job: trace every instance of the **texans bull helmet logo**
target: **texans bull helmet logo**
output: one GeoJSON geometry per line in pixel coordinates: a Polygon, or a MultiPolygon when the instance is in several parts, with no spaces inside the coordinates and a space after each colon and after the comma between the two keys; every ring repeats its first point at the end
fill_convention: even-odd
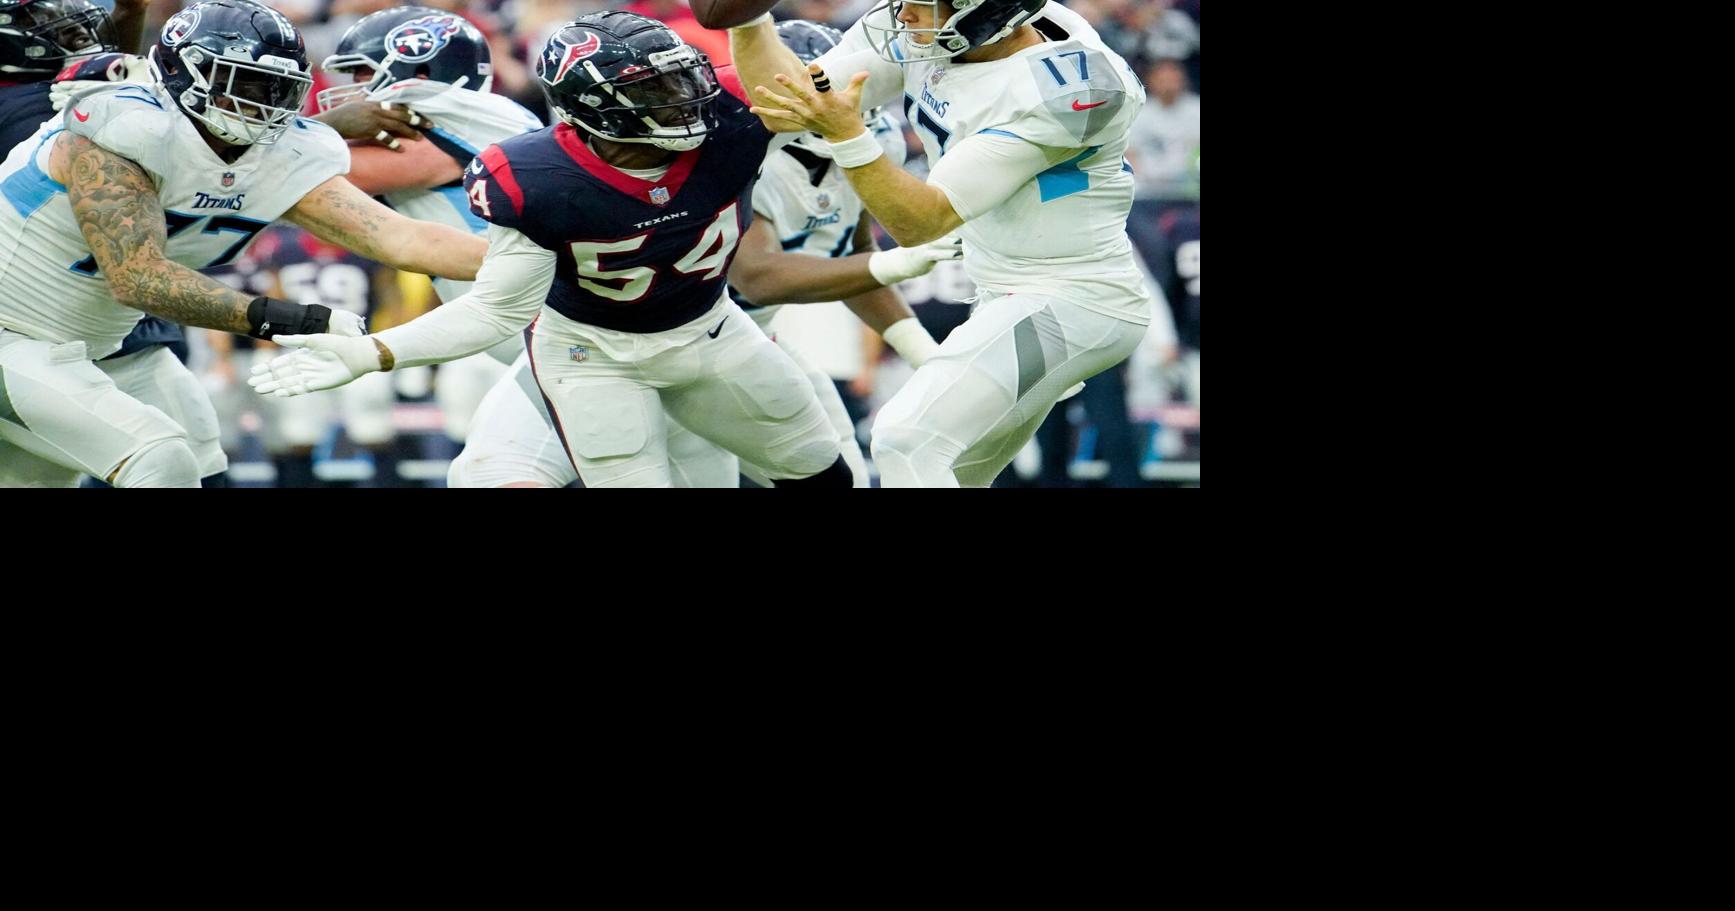
{"type": "Polygon", "coordinates": [[[587,31],[585,40],[577,44],[566,44],[557,39],[551,44],[540,63],[541,75],[545,82],[551,85],[558,84],[577,63],[597,53],[601,48],[601,39],[599,35],[587,31]]]}
{"type": "Polygon", "coordinates": [[[431,59],[450,42],[451,38],[461,30],[461,24],[455,16],[445,15],[421,17],[401,24],[387,35],[385,44],[387,51],[401,61],[415,63],[431,59]]]}

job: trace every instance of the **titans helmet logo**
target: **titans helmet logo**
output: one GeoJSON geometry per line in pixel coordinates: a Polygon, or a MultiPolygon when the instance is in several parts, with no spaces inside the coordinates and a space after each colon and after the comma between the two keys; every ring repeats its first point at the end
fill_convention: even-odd
{"type": "Polygon", "coordinates": [[[429,60],[449,44],[451,38],[461,30],[461,23],[455,16],[440,15],[417,18],[401,24],[388,33],[385,40],[385,47],[388,53],[394,55],[399,61],[417,63],[429,60]]]}
{"type": "Polygon", "coordinates": [[[161,41],[165,47],[174,47],[186,41],[201,19],[201,12],[195,8],[189,8],[178,13],[166,22],[161,33],[161,41]]]}

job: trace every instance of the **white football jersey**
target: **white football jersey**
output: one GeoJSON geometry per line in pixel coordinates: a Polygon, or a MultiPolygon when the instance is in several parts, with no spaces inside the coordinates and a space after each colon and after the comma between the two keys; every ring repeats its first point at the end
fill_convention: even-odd
{"type": "MultiPolygon", "coordinates": [[[[842,169],[830,162],[816,185],[809,168],[789,151],[798,147],[790,146],[769,154],[753,194],[754,216],[768,220],[778,236],[783,250],[821,257],[834,258],[852,255],[863,206],[842,169]]],[[[870,128],[894,163],[902,167],[906,154],[902,130],[889,115],[881,115],[870,128]]],[[[765,330],[781,304],[747,310],[765,330]]]]}
{"type": "Polygon", "coordinates": [[[1077,151],[1030,181],[1005,202],[962,226],[967,271],[979,288],[1000,293],[1048,293],[1097,311],[1143,324],[1149,322],[1150,304],[1125,227],[1134,192],[1133,176],[1125,158],[1131,126],[1145,100],[1144,86],[1128,64],[1104,43],[1082,16],[1052,1],[1032,22],[1050,40],[999,60],[972,64],[946,60],[891,63],[873,51],[860,21],[821,60],[834,82],[866,69],[872,74],[864,89],[864,107],[899,101],[925,148],[931,168],[955,145],[981,132],[1013,137],[1050,149],[1077,151]]]}
{"type": "Polygon", "coordinates": [[[83,339],[93,360],[114,352],[143,313],[115,302],[74,218],[64,186],[47,175],[54,137],[66,129],[140,165],[155,185],[165,215],[168,259],[198,271],[234,262],[255,236],[322,183],[349,171],[348,147],[331,128],[298,117],[276,143],[250,146],[233,164],[222,161],[203,140],[193,122],[160,87],[120,84],[77,97],[7,157],[0,174],[0,325],[39,340],[60,343],[83,339]]]}
{"type": "MultiPolygon", "coordinates": [[[[422,141],[438,141],[447,148],[455,147],[473,158],[488,146],[544,126],[535,114],[503,95],[481,92],[423,79],[402,79],[369,94],[369,100],[404,104],[437,124],[422,141]]],[[[410,218],[444,224],[479,235],[486,235],[488,223],[473,214],[460,179],[452,186],[401,191],[384,195],[389,206],[410,218]]],[[[434,278],[433,284],[442,301],[451,301],[468,292],[473,283],[434,278]]]]}

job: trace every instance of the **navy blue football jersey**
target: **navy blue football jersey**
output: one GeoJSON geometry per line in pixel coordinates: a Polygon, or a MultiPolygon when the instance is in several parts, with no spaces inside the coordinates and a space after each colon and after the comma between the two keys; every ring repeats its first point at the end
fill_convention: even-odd
{"type": "Polygon", "coordinates": [[[4,157],[16,146],[34,134],[43,122],[55,116],[50,97],[50,86],[49,82],[25,83],[12,83],[0,82],[0,157],[4,157]]]}
{"type": "MultiPolygon", "coordinates": [[[[697,319],[720,299],[739,239],[753,220],[752,190],[773,135],[732,91],[722,93],[715,102],[720,124],[698,149],[677,154],[665,176],[657,181],[642,181],[607,165],[588,148],[582,133],[565,124],[514,137],[484,150],[464,173],[473,213],[492,223],[517,230],[559,257],[546,305],[574,321],[618,331],[646,333],[668,330],[697,319]]],[[[732,90],[739,82],[720,78],[732,90]]]]}
{"type": "Polygon", "coordinates": [[[178,324],[146,313],[123,340],[120,348],[113,354],[102,359],[106,360],[122,357],[156,345],[166,345],[184,364],[189,356],[183,328],[178,324]]]}

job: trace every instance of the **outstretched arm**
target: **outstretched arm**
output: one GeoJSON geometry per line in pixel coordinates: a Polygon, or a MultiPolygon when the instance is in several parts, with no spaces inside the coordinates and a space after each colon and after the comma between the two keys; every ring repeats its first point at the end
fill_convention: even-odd
{"type": "Polygon", "coordinates": [[[260,297],[249,297],[168,258],[166,252],[167,230],[157,190],[147,173],[135,163],[69,131],[59,135],[50,157],[50,174],[65,184],[74,217],[97,265],[116,302],[182,324],[268,338],[280,331],[305,333],[331,330],[359,336],[359,320],[342,317],[334,326],[330,309],[321,305],[306,306],[260,297]]]}
{"type": "Polygon", "coordinates": [[[462,281],[474,280],[489,247],[484,239],[448,226],[407,218],[369,197],[342,176],[332,178],[310,192],[284,215],[284,219],[300,226],[323,239],[395,268],[462,281]]]}
{"type": "Polygon", "coordinates": [[[304,335],[277,339],[285,347],[303,349],[256,366],[249,382],[259,393],[291,396],[338,387],[370,372],[449,361],[490,348],[531,324],[545,298],[556,268],[557,256],[514,229],[491,226],[489,254],[472,291],[405,324],[366,338],[343,338],[330,335],[304,335]]]}

